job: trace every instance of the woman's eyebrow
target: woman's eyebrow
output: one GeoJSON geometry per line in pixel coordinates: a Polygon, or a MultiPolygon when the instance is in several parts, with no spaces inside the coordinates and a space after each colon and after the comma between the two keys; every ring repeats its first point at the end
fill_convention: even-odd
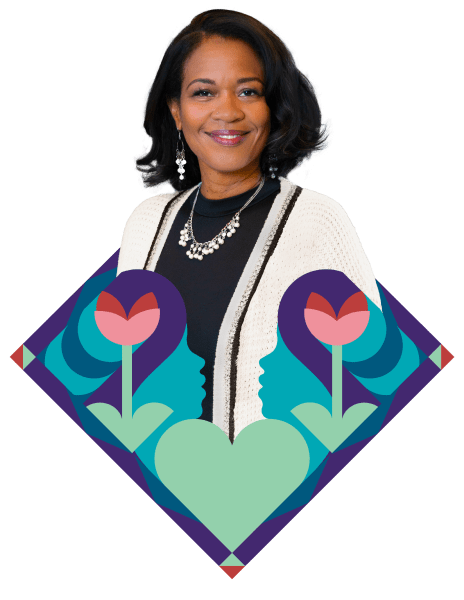
{"type": "MultiPolygon", "coordinates": [[[[191,85],[196,82],[199,82],[207,84],[215,85],[215,81],[214,81],[210,79],[202,78],[197,78],[190,82],[186,89],[191,85]]],[[[244,77],[246,78],[241,78],[237,80],[238,85],[239,84],[244,83],[252,81],[257,81],[264,85],[264,83],[257,77],[244,77]]]]}

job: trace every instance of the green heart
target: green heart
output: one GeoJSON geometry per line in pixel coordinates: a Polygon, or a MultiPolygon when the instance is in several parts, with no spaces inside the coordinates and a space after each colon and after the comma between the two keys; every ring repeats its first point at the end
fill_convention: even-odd
{"type": "Polygon", "coordinates": [[[316,403],[302,403],[290,411],[301,421],[306,428],[310,431],[333,453],[359,426],[377,407],[369,403],[359,403],[349,408],[344,414],[342,419],[333,419],[331,413],[324,407],[316,403]]]}
{"type": "Polygon", "coordinates": [[[206,421],[193,419],[181,422],[168,429],[158,443],[155,453],[155,467],[161,481],[232,553],[304,480],[309,467],[309,452],[305,440],[298,431],[286,423],[277,420],[267,419],[250,424],[239,434],[232,445],[224,432],[218,427],[206,421]]]}
{"type": "Polygon", "coordinates": [[[160,403],[148,403],[140,407],[134,414],[131,419],[123,420],[118,410],[109,404],[103,403],[95,403],[87,407],[113,434],[117,439],[123,443],[130,452],[134,452],[170,415],[173,411],[168,407],[160,403]]]}

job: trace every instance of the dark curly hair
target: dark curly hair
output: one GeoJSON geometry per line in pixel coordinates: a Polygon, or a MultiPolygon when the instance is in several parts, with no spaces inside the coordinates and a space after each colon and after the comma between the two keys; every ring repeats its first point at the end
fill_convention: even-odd
{"type": "Polygon", "coordinates": [[[143,173],[144,187],[152,187],[168,180],[176,191],[189,189],[200,182],[201,176],[198,160],[184,139],[186,161],[184,179],[180,180],[178,176],[175,151],[178,134],[175,123],[168,106],[168,101],[173,99],[180,101],[184,64],[189,55],[198,47],[205,38],[214,35],[230,39],[242,40],[252,47],[262,62],[265,74],[265,86],[264,93],[271,116],[271,127],[267,143],[260,157],[260,168],[262,173],[266,173],[270,157],[275,154],[273,165],[277,167],[279,175],[284,177],[315,151],[326,147],[326,127],[321,125],[321,112],[311,83],[297,68],[290,52],[280,38],[259,21],[245,14],[231,10],[214,9],[198,14],[174,39],[166,50],[148,96],[144,122],[145,131],[152,139],[152,146],[148,153],[136,161],[137,169],[143,173]]]}

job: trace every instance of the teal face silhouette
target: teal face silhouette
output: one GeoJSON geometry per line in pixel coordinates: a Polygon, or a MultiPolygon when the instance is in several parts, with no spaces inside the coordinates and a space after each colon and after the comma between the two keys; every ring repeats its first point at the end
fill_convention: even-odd
{"type": "Polygon", "coordinates": [[[154,371],[147,377],[134,394],[133,399],[134,411],[147,402],[157,402],[167,405],[175,412],[182,413],[183,417],[178,420],[196,418],[202,414],[202,401],[205,395],[205,391],[202,387],[206,379],[200,372],[205,363],[204,359],[193,353],[187,345],[187,326],[181,341],[172,354],[154,371]]]}
{"type": "Polygon", "coordinates": [[[148,469],[157,476],[154,460],[154,455],[157,443],[166,430],[173,425],[186,419],[195,419],[202,415],[202,402],[206,393],[202,386],[206,379],[200,372],[206,362],[190,350],[187,344],[187,326],[183,337],[175,351],[142,383],[133,396],[134,412],[142,405],[152,402],[159,402],[171,408],[173,412],[155,432],[136,449],[136,454],[148,469]]]}

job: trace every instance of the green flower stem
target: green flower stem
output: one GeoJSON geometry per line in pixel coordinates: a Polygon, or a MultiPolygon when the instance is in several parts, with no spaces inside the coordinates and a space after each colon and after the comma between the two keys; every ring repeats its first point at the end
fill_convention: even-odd
{"type": "Polygon", "coordinates": [[[342,345],[333,345],[332,348],[332,418],[337,421],[342,421],[342,368],[343,370],[342,361],[342,345]]]}
{"type": "Polygon", "coordinates": [[[127,422],[132,420],[132,345],[123,345],[122,348],[122,420],[127,422]]]}

